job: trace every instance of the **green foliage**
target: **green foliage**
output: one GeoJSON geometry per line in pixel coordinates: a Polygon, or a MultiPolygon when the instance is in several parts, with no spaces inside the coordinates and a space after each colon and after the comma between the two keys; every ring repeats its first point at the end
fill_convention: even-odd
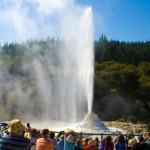
{"type": "Polygon", "coordinates": [[[139,77],[139,73],[136,67],[132,65],[122,64],[117,63],[113,61],[109,62],[105,62],[100,64],[96,64],[95,67],[95,74],[100,76],[105,82],[109,82],[108,83],[111,87],[116,88],[119,90],[123,90],[123,92],[125,88],[127,90],[131,90],[131,91],[138,88],[139,87],[139,83],[138,79],[139,77]]]}
{"type": "Polygon", "coordinates": [[[146,121],[150,120],[150,106],[149,102],[150,96],[150,74],[149,76],[150,63],[146,62],[142,62],[137,65],[138,66],[127,64],[123,64],[113,61],[108,61],[106,62],[100,63],[96,63],[95,66],[95,79],[94,100],[94,108],[95,112],[99,114],[103,119],[108,120],[112,120],[116,119],[123,118],[127,120],[138,121],[138,120],[142,121],[146,121]],[[101,95],[98,94],[101,93],[101,95]],[[101,90],[104,89],[106,90],[101,90]]]}

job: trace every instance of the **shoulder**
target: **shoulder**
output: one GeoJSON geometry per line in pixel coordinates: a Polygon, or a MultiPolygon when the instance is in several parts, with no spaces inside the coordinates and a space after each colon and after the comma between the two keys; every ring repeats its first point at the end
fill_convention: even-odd
{"type": "Polygon", "coordinates": [[[57,142],[59,144],[61,144],[65,142],[62,140],[57,142]]]}
{"type": "Polygon", "coordinates": [[[38,138],[37,141],[39,141],[43,140],[43,138],[38,138]]]}
{"type": "Polygon", "coordinates": [[[48,141],[44,138],[39,138],[38,140],[37,138],[37,143],[40,142],[44,142],[48,141]]]}
{"type": "Polygon", "coordinates": [[[64,141],[64,144],[68,146],[72,146],[70,147],[75,146],[75,144],[67,142],[68,141],[64,141]]]}
{"type": "Polygon", "coordinates": [[[115,147],[126,147],[126,144],[121,144],[117,143],[119,144],[115,144],[115,147]]]}
{"type": "Polygon", "coordinates": [[[2,136],[0,139],[3,140],[9,141],[10,140],[24,142],[26,142],[31,141],[27,138],[17,136],[5,135],[6,136],[2,136]]]}

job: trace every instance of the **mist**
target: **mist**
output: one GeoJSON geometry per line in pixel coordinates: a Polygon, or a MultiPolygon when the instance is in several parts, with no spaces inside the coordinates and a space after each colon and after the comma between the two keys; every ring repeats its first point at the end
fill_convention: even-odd
{"type": "Polygon", "coordinates": [[[15,118],[18,118],[26,120],[35,121],[39,120],[46,121],[52,120],[68,122],[76,122],[81,121],[88,112],[92,113],[93,87],[93,75],[94,71],[93,66],[94,59],[93,52],[93,23],[92,8],[87,6],[82,6],[71,0],[28,0],[25,2],[22,0],[9,0],[5,1],[2,1],[3,9],[0,16],[1,19],[5,25],[11,24],[11,28],[7,30],[13,30],[14,35],[11,35],[7,42],[13,41],[20,44],[15,44],[16,52],[12,56],[5,52],[6,45],[3,46],[1,52],[1,63],[0,67],[1,89],[0,99],[1,107],[1,115],[4,120],[15,118]],[[53,41],[52,39],[48,39],[47,37],[53,37],[60,40],[53,41]],[[41,40],[45,38],[45,42],[41,40]],[[15,57],[18,55],[19,53],[19,57],[15,57]],[[15,58],[16,60],[12,62],[15,58]]]}

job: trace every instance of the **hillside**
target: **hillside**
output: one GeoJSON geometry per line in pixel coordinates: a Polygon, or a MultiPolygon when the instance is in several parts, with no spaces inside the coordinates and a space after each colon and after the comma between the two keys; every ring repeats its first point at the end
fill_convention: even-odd
{"type": "MultiPolygon", "coordinates": [[[[109,40],[103,35],[98,41],[95,41],[95,64],[94,87],[94,100],[93,111],[103,120],[114,120],[121,119],[135,121],[141,121],[146,122],[150,121],[150,41],[144,42],[124,42],[109,40]]],[[[16,111],[20,111],[16,103],[15,99],[20,99],[16,96],[15,92],[18,92],[18,89],[15,91],[14,87],[14,83],[17,84],[18,80],[22,82],[18,84],[24,85],[22,90],[29,93],[29,98],[36,99],[38,95],[38,90],[35,84],[36,81],[32,78],[33,72],[28,70],[32,70],[31,62],[34,57],[44,57],[53,64],[54,70],[59,68],[61,65],[57,56],[56,53],[62,52],[63,49],[61,41],[49,38],[39,41],[28,41],[24,43],[19,44],[15,43],[7,43],[0,47],[0,92],[1,90],[0,99],[0,115],[5,117],[8,116],[15,117],[16,111]],[[10,100],[12,105],[14,106],[10,106],[10,100]],[[11,109],[15,107],[15,111],[11,109]],[[13,84],[11,84],[13,80],[13,84]]],[[[32,105],[29,109],[34,109],[33,113],[37,115],[37,113],[32,105]]],[[[42,60],[46,70],[48,64],[42,60]]],[[[24,116],[23,112],[21,115],[24,116]]]]}

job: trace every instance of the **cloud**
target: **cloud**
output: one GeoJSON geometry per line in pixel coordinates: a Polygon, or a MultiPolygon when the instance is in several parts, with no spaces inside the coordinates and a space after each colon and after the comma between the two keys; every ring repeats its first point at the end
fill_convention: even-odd
{"type": "MultiPolygon", "coordinates": [[[[15,37],[14,40],[21,41],[19,40],[24,40],[33,37],[37,37],[38,31],[38,27],[34,19],[31,16],[30,18],[28,10],[25,6],[24,8],[23,5],[22,0],[8,0],[3,3],[3,6],[0,11],[0,17],[1,27],[3,24],[9,28],[11,27],[13,31],[12,33],[9,33],[9,36],[11,36],[13,35],[10,34],[16,34],[14,35],[13,36],[15,37]]],[[[3,29],[6,31],[2,31],[2,29],[0,32],[4,32],[2,33],[4,34],[8,32],[7,29],[3,29]]],[[[9,37],[8,38],[9,41],[9,37]]]]}
{"type": "Polygon", "coordinates": [[[39,0],[28,0],[28,4],[29,3],[36,6],[37,11],[39,14],[46,15],[51,15],[55,13],[59,13],[63,11],[65,9],[72,4],[72,0],[41,0],[43,1],[39,0]]]}
{"type": "Polygon", "coordinates": [[[10,28],[12,33],[6,34],[8,29],[4,28],[0,31],[1,35],[7,35],[8,40],[13,36],[10,34],[15,34],[14,39],[14,41],[23,41],[27,39],[34,38],[42,38],[48,36],[58,37],[62,35],[64,32],[63,30],[65,25],[69,23],[70,25],[72,21],[75,21],[71,19],[77,19],[78,16],[81,16],[84,6],[79,5],[74,2],[76,1],[70,0],[25,0],[27,1],[21,0],[2,0],[0,7],[0,26],[1,28],[5,26],[5,27],[10,28]]]}

